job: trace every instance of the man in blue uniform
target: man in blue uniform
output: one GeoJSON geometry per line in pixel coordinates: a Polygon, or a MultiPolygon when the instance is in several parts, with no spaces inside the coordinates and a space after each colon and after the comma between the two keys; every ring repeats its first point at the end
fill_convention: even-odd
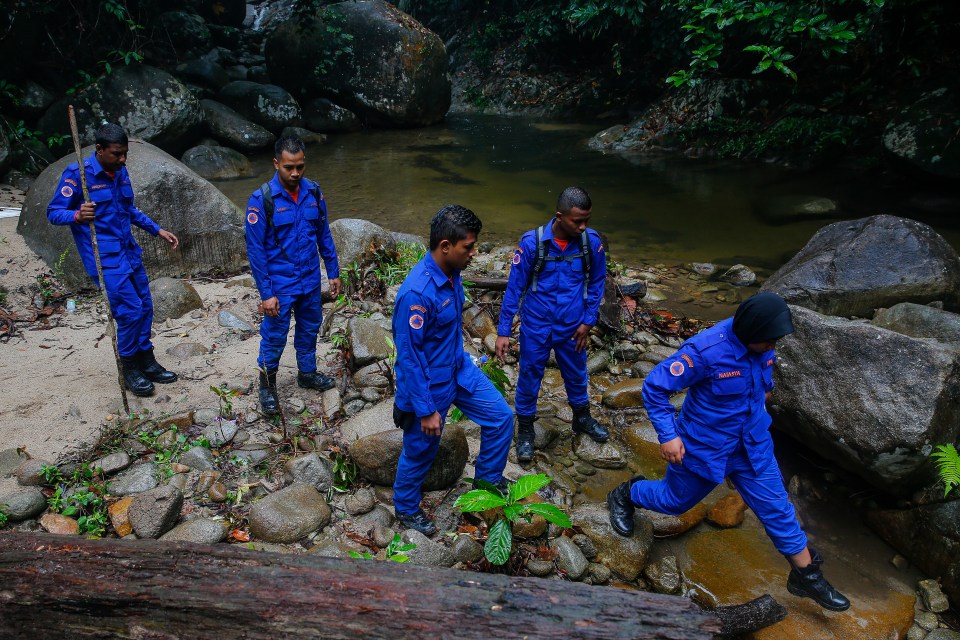
{"type": "Polygon", "coordinates": [[[446,414],[452,404],[481,426],[481,447],[475,465],[475,480],[484,480],[505,491],[506,484],[502,476],[512,437],[513,416],[508,404],[463,348],[462,317],[464,297],[461,272],[476,254],[476,243],[482,224],[472,211],[458,205],[449,205],[439,210],[431,222],[430,251],[409,273],[398,292],[393,315],[392,328],[397,351],[394,420],[403,430],[403,445],[394,485],[395,512],[401,524],[431,536],[437,528],[420,506],[422,484],[436,456],[446,414]]]}
{"type": "Polygon", "coordinates": [[[163,368],[155,359],[151,337],[153,307],[147,275],[142,260],[142,250],[131,234],[131,225],[135,225],[153,235],[161,237],[175,250],[178,246],[178,238],[162,228],[134,205],[134,195],[129,175],[125,166],[128,150],[128,138],[123,129],[115,124],[104,124],[96,133],[94,154],[83,162],[91,203],[83,203],[79,164],[70,164],[63,172],[56,193],[47,208],[48,221],[58,225],[69,225],[79,254],[87,273],[99,288],[95,258],[92,247],[89,221],[94,221],[108,301],[117,326],[117,345],[125,386],[137,396],[150,396],[154,390],[154,383],[169,383],[177,380],[177,375],[163,368]]]}
{"type": "Polygon", "coordinates": [[[793,331],[790,309],[781,297],[771,293],[761,293],[740,304],[734,317],[721,322],[684,342],[678,352],[658,365],[645,379],[642,393],[645,407],[658,435],[662,456],[669,463],[664,480],[650,482],[641,477],[620,485],[607,496],[611,525],[622,536],[632,535],[635,504],[659,512],[678,515],[693,507],[727,476],[731,479],[742,497],[763,524],[775,547],[792,563],[787,585],[792,594],[812,598],[824,608],[843,612],[850,604],[821,574],[822,557],[808,548],[806,535],[800,527],[786,491],[774,453],[769,427],[772,421],[764,405],[773,388],[774,347],[777,340],[793,331]],[[690,388],[678,418],[669,400],[672,394],[690,388]]]}
{"type": "Polygon", "coordinates": [[[297,383],[300,387],[323,391],[335,386],[335,380],[317,371],[316,345],[322,318],[320,255],[323,259],[332,297],[340,293],[339,269],[336,250],[330,231],[325,201],[318,185],[303,177],[305,165],[305,145],[298,137],[284,137],[276,141],[274,163],[276,175],[253,194],[249,200],[246,215],[245,236],[251,270],[261,298],[260,307],[264,315],[260,328],[261,342],[257,364],[259,369],[259,398],[263,414],[274,415],[279,411],[276,393],[276,377],[281,355],[285,346],[292,313],[296,317],[294,344],[298,369],[297,383]]]}
{"type": "Polygon", "coordinates": [[[518,424],[516,449],[518,461],[525,462],[532,460],[537,400],[550,350],[554,351],[574,415],[573,428],[575,432],[586,434],[599,443],[609,438],[608,431],[591,416],[587,384],[587,349],[590,329],[596,324],[606,276],[606,257],[600,235],[587,227],[591,217],[592,203],[586,191],[578,187],[569,187],[559,195],[555,217],[541,228],[524,233],[514,256],[499,320],[496,353],[502,363],[508,348],[514,318],[519,308],[521,317],[519,372],[515,396],[515,406],[518,424]]]}

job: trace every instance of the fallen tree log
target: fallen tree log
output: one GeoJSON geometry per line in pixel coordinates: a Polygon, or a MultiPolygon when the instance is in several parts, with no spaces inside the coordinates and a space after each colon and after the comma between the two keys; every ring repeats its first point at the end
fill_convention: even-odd
{"type": "Polygon", "coordinates": [[[719,638],[735,638],[774,624],[783,620],[787,615],[787,610],[768,593],[745,604],[720,606],[710,611],[719,617],[722,622],[719,638]]]}
{"type": "Polygon", "coordinates": [[[611,587],[595,587],[578,583],[405,565],[389,562],[285,555],[252,551],[241,546],[165,543],[153,540],[126,541],[12,532],[0,536],[0,638],[62,639],[83,637],[156,639],[203,638],[448,638],[613,638],[691,640],[711,638],[721,627],[718,619],[684,598],[611,587]]]}

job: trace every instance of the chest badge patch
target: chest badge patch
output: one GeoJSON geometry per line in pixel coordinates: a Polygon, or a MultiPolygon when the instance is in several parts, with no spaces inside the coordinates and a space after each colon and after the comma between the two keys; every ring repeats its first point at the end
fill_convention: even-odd
{"type": "Polygon", "coordinates": [[[72,188],[69,186],[65,185],[61,188],[60,192],[63,197],[67,197],[68,198],[72,196],[74,192],[72,188]]]}
{"type": "Polygon", "coordinates": [[[258,217],[256,213],[252,212],[248,213],[247,218],[248,223],[252,225],[257,223],[258,221],[258,217]]]}
{"type": "Polygon", "coordinates": [[[678,377],[682,375],[685,371],[685,367],[683,363],[679,361],[676,361],[670,364],[669,371],[673,376],[678,377]]]}
{"type": "Polygon", "coordinates": [[[424,321],[423,317],[419,314],[415,314],[410,317],[409,321],[409,325],[415,330],[419,330],[423,327],[424,321]]]}

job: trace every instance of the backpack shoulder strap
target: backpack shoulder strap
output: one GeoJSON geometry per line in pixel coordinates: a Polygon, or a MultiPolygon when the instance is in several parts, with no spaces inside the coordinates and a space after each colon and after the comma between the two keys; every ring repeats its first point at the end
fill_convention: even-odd
{"type": "Polygon", "coordinates": [[[531,280],[528,286],[536,293],[538,284],[538,278],[544,267],[546,260],[547,249],[546,244],[543,239],[547,224],[537,228],[535,235],[537,253],[533,269],[531,280]]]}
{"type": "Polygon", "coordinates": [[[583,287],[583,297],[586,301],[588,294],[589,275],[591,264],[591,247],[588,230],[586,228],[581,235],[581,255],[583,278],[584,278],[583,287]]]}
{"type": "Polygon", "coordinates": [[[266,220],[268,229],[272,227],[273,225],[274,204],[272,190],[269,182],[266,182],[261,185],[260,190],[263,203],[264,213],[266,220]]]}

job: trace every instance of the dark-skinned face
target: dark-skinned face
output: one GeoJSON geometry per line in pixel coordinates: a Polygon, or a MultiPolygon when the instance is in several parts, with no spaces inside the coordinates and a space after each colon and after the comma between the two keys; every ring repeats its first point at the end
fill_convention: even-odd
{"type": "Polygon", "coordinates": [[[555,237],[561,240],[571,240],[581,235],[587,229],[591,216],[591,209],[584,210],[573,206],[570,212],[564,213],[558,210],[553,228],[555,237]]]}
{"type": "Polygon", "coordinates": [[[128,145],[124,144],[111,144],[104,147],[100,145],[96,145],[95,150],[96,159],[104,170],[113,173],[124,167],[126,162],[128,150],[128,145]]]}
{"type": "Polygon", "coordinates": [[[279,179],[282,185],[287,191],[292,193],[297,191],[304,172],[305,164],[305,155],[302,151],[292,155],[289,151],[282,151],[280,159],[274,158],[274,165],[278,173],[279,179]]]}

